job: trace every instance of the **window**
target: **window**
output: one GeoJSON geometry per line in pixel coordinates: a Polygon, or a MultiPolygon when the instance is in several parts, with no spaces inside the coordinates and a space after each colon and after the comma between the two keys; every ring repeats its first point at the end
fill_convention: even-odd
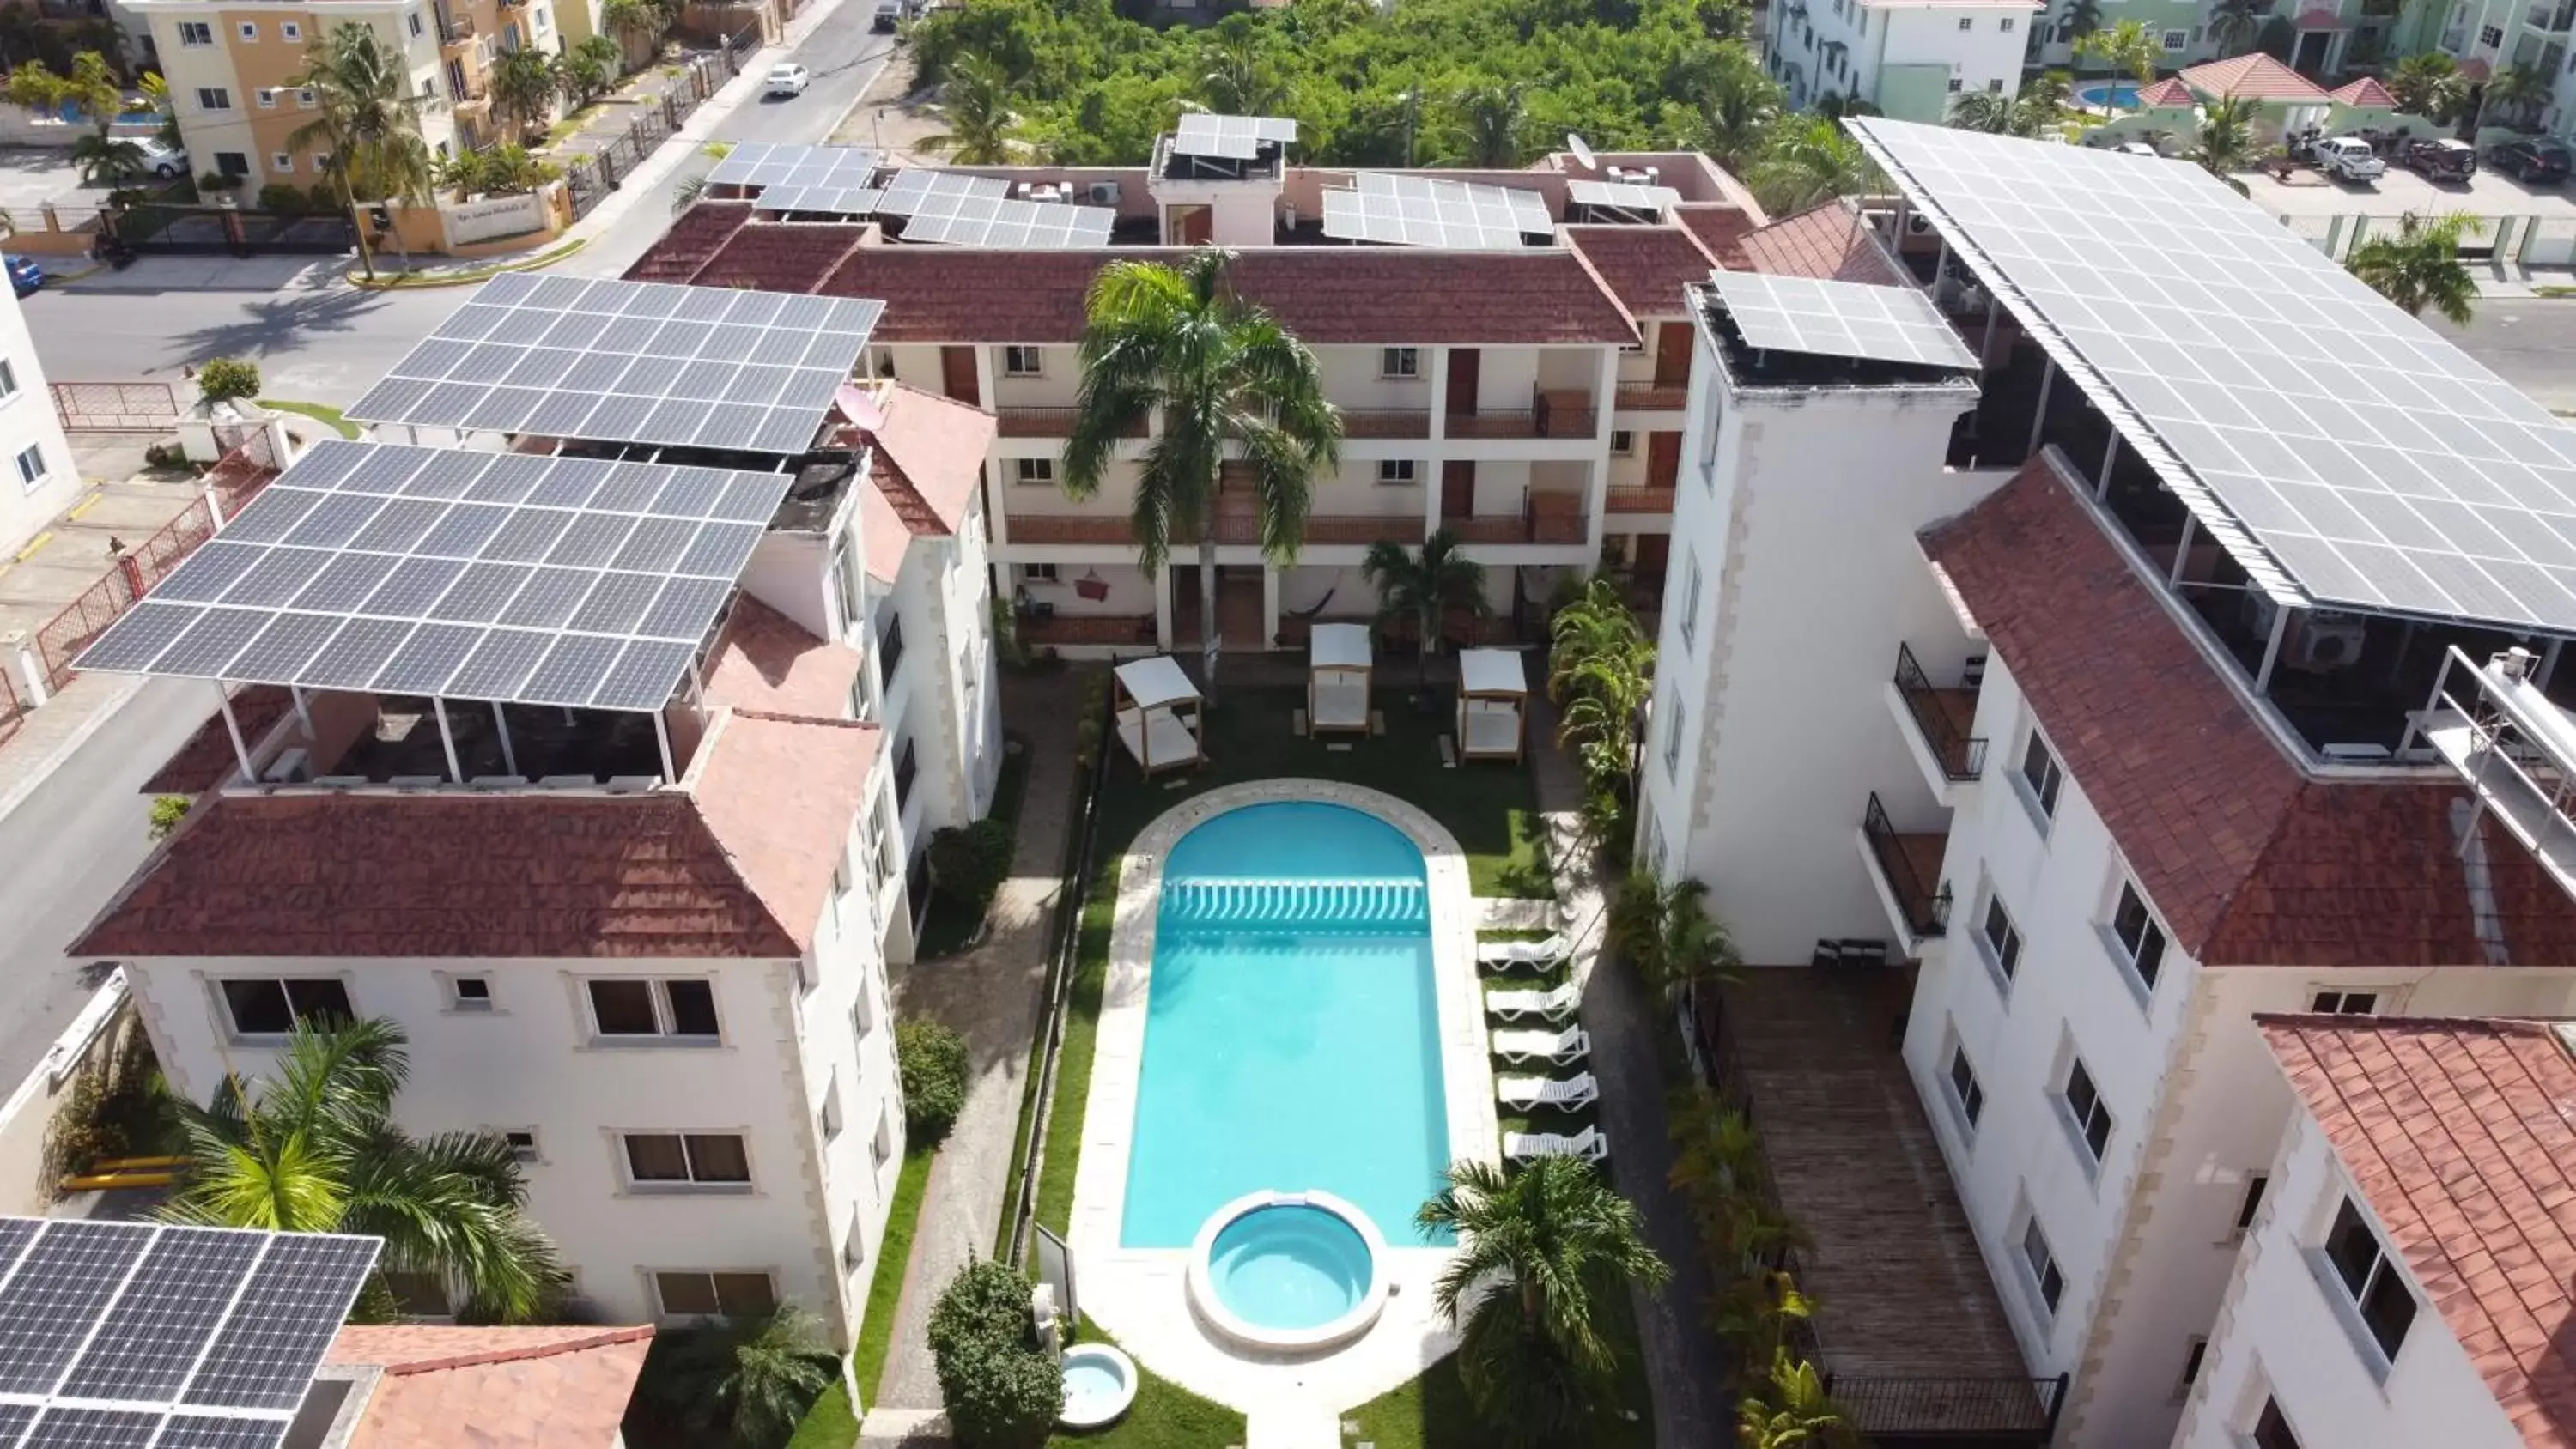
{"type": "Polygon", "coordinates": [[[196,92],[197,104],[201,110],[220,111],[231,109],[231,101],[227,90],[219,87],[199,87],[196,92]]]}
{"type": "Polygon", "coordinates": [[[1038,457],[1022,457],[1013,460],[1014,481],[1020,485],[1041,486],[1053,486],[1055,482],[1055,472],[1053,459],[1038,457]]]}
{"type": "Polygon", "coordinates": [[[866,612],[864,569],[857,551],[845,544],[834,553],[831,566],[842,623],[842,634],[846,637],[856,635],[863,626],[866,612]]]}
{"type": "Polygon", "coordinates": [[[2003,83],[2001,79],[1989,79],[1986,83],[1986,91],[1990,94],[2000,94],[2003,88],[2003,83]]]}
{"type": "Polygon", "coordinates": [[[2179,52],[2185,49],[2188,42],[2187,31],[2176,29],[2163,31],[2161,35],[2161,48],[2167,52],[2179,52]]]}
{"type": "Polygon", "coordinates": [[[1631,456],[1634,452],[1634,433],[1630,430],[1614,430],[1611,435],[1610,450],[1614,456],[1631,456]]]}
{"type": "Polygon", "coordinates": [[[1980,1118],[1984,1099],[1982,1089],[1962,1045],[1954,1044],[1948,1075],[1953,1098],[1968,1125],[1973,1127],[1980,1118]]]}
{"type": "Polygon", "coordinates": [[[1973,17],[1962,17],[1958,22],[1957,29],[1962,32],[1967,32],[1973,30],[1973,17]]]}
{"type": "Polygon", "coordinates": [[[245,153],[230,151],[215,152],[217,170],[227,176],[248,177],[251,169],[249,159],[245,153]]]}
{"type": "Polygon", "coordinates": [[[258,39],[258,25],[254,22],[245,21],[237,23],[237,33],[240,40],[246,43],[256,43],[258,39]]]}
{"type": "Polygon", "coordinates": [[[449,1003],[452,1010],[489,1012],[493,1006],[490,977],[480,975],[459,975],[448,977],[449,1003]]]}
{"type": "MultiPolygon", "coordinates": [[[[318,102],[317,93],[313,88],[302,88],[297,91],[297,101],[300,109],[314,109],[318,102]]],[[[327,161],[327,152],[324,157],[327,161]]]]}
{"type": "Polygon", "coordinates": [[[845,1236],[842,1255],[845,1273],[854,1273],[864,1264],[865,1256],[862,1219],[855,1213],[845,1236]]]}
{"type": "Polygon", "coordinates": [[[181,21],[177,28],[182,47],[211,47],[214,43],[210,24],[196,21],[181,21]]]}
{"type": "Polygon", "coordinates": [[[1003,348],[1005,375],[1015,377],[1034,377],[1043,375],[1043,352],[1039,347],[1014,345],[1003,348]]]}
{"type": "Polygon", "coordinates": [[[540,7],[533,12],[531,27],[534,34],[541,38],[549,33],[550,25],[548,12],[540,7]]]}
{"type": "Polygon", "coordinates": [[[1022,564],[1022,581],[1029,582],[1056,583],[1060,578],[1057,565],[1052,563],[1022,564]]]}
{"type": "Polygon", "coordinates": [[[2367,1015],[2375,1014],[2377,993],[2361,991],[2323,991],[2315,994],[2310,1009],[2312,1013],[2367,1015]]]}
{"type": "Polygon", "coordinates": [[[774,1310],[777,1300],[769,1275],[764,1273],[656,1272],[653,1277],[665,1317],[758,1317],[774,1310]]]}
{"type": "Polygon", "coordinates": [[[2029,738],[2020,770],[2020,776],[2029,800],[2044,819],[2053,819],[2054,809],[2062,789],[2063,775],[2058,760],[2035,728],[2029,738]]]}
{"type": "Polygon", "coordinates": [[[1379,461],[1377,468],[1377,482],[1384,486],[1414,486],[1418,480],[1416,459],[1391,459],[1379,461]]]}
{"type": "Polygon", "coordinates": [[[1664,743],[1663,757],[1668,777],[1677,780],[1678,758],[1681,751],[1681,742],[1686,710],[1680,700],[1675,699],[1670,704],[1668,727],[1664,743]]]}
{"type": "Polygon", "coordinates": [[[1703,449],[1701,457],[1701,468],[1704,482],[1713,491],[1719,453],[1723,415],[1720,389],[1712,388],[1705,391],[1706,415],[1703,428],[1703,449]]]}
{"type": "Polygon", "coordinates": [[[898,814],[905,808],[910,789],[917,775],[917,765],[914,740],[907,737],[899,754],[894,775],[896,806],[898,814]]]}
{"type": "Polygon", "coordinates": [[[870,1142],[870,1157],[872,1169],[881,1172],[893,1155],[894,1149],[893,1121],[889,1111],[881,1107],[880,1120],[870,1142]]]}
{"type": "Polygon", "coordinates": [[[1694,648],[1696,622],[1703,586],[1702,574],[1694,550],[1686,553],[1685,568],[1685,585],[1682,597],[1682,606],[1677,625],[1677,632],[1685,654],[1694,648]]]}
{"type": "Polygon", "coordinates": [[[409,35],[416,38],[422,36],[424,27],[421,16],[416,10],[407,15],[407,27],[409,35]]]}
{"type": "Polygon", "coordinates": [[[0,399],[16,396],[19,391],[19,385],[14,373],[14,367],[6,358],[0,358],[0,399]]]}
{"type": "Polygon", "coordinates": [[[2262,1205],[2268,1182],[2267,1174],[2255,1173],[2247,1176],[2245,1189],[2227,1242],[2239,1241],[2252,1225],[2262,1205]]]}
{"type": "Polygon", "coordinates": [[[2196,1335],[2188,1339],[2186,1355],[2170,1401],[2179,1403],[2187,1396],[2198,1375],[2205,1356],[2207,1338],[2196,1335]]]}
{"type": "Polygon", "coordinates": [[[1959,77],[1953,76],[1948,79],[1946,87],[1947,92],[1954,94],[1961,92],[1963,88],[1963,80],[1959,77]]]}
{"type": "Polygon", "coordinates": [[[1389,347],[1381,350],[1381,377],[1414,379],[1419,376],[1419,350],[1411,347],[1389,347]]]}
{"type": "Polygon", "coordinates": [[[2081,1060],[2077,1059],[2071,1063],[2060,1097],[2068,1121],[2089,1155],[2092,1164],[2099,1165],[2104,1155],[2113,1124],[2112,1115],[2102,1101],[2096,1084],[2081,1060]]]}
{"type": "Polygon", "coordinates": [[[598,979],[587,983],[596,1033],[601,1038],[699,1038],[711,1042],[721,1035],[710,982],[700,979],[598,979]]]}
{"type": "Polygon", "coordinates": [[[2482,48],[2493,49],[2499,47],[2502,39],[2501,28],[2493,25],[2485,25],[2481,27],[2479,41],[2482,48]]]}
{"type": "Polygon", "coordinates": [[[2250,1438],[2255,1449],[2302,1449],[2276,1400],[2267,1396],[2262,1410],[2257,1419],[2250,1438]]]}
{"type": "Polygon", "coordinates": [[[355,1021],[355,1015],[344,982],[333,978],[276,979],[226,979],[218,982],[237,1036],[282,1036],[290,1033],[299,1022],[355,1021]]]}
{"type": "Polygon", "coordinates": [[[891,687],[905,649],[902,633],[902,618],[896,610],[890,608],[885,611],[886,625],[879,633],[879,672],[881,680],[891,687]]]}
{"type": "Polygon", "coordinates": [[[2035,1215],[2030,1220],[2023,1235],[2022,1254],[2031,1276],[2031,1282],[2047,1312],[2054,1314],[2061,1299],[2064,1281],[2061,1271],[2055,1263],[2041,1224],[2035,1215]]]}
{"type": "Polygon", "coordinates": [[[2015,19],[2011,17],[2005,17],[1999,20],[1998,28],[2001,33],[2012,33],[2015,28],[2015,19]]]}
{"type": "Polygon", "coordinates": [[[281,39],[290,42],[299,42],[302,38],[300,23],[295,21],[282,21],[280,25],[281,39]]]}
{"type": "Polygon", "coordinates": [[[514,1160],[523,1164],[537,1163],[543,1160],[535,1132],[531,1130],[508,1130],[502,1134],[514,1160]]]}
{"type": "Polygon", "coordinates": [[[276,103],[277,91],[270,88],[259,88],[254,91],[256,105],[262,109],[274,109],[276,103]]]}
{"type": "Polygon", "coordinates": [[[751,1179],[743,1136],[730,1134],[625,1133],[622,1139],[630,1182],[639,1186],[668,1187],[747,1187],[751,1179]]]}
{"type": "Polygon", "coordinates": [[[22,491],[33,492],[45,481],[48,469],[40,444],[31,444],[17,454],[15,462],[22,482],[22,491]]]}
{"type": "Polygon", "coordinates": [[[871,984],[863,980],[852,1007],[851,1016],[854,1041],[863,1043],[876,1028],[876,1015],[871,984]]]}
{"type": "Polygon", "coordinates": [[[2391,1362],[2403,1343],[2417,1310],[2416,1300],[2385,1252],[2378,1238],[2352,1201],[2345,1199],[2324,1245],[2324,1257],[2348,1293],[2369,1335],[2386,1358],[2391,1362]]]}
{"type": "Polygon", "coordinates": [[[1990,894],[1987,909],[1978,934],[1978,941],[1990,965],[2007,985],[2015,978],[2022,941],[2016,925],[1998,896],[1990,894]]]}
{"type": "Polygon", "coordinates": [[[836,1070],[826,1087],[818,1118],[821,1134],[826,1142],[835,1141],[843,1129],[843,1124],[836,1070]]]}
{"type": "Polygon", "coordinates": [[[2141,984],[2151,990],[2157,982],[2166,937],[2132,884],[2124,883],[2112,924],[2112,933],[2130,967],[2141,984]]]}

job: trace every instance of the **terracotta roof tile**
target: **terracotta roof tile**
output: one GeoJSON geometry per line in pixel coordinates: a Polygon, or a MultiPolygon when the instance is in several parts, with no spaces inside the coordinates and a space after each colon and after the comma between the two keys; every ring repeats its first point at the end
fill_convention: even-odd
{"type": "Polygon", "coordinates": [[[631,280],[685,283],[752,217],[753,209],[748,203],[702,202],[683,212],[655,246],[625,274],[631,280]]]}
{"type": "Polygon", "coordinates": [[[826,643],[757,598],[739,595],[702,678],[707,703],[781,715],[829,719],[845,712],[863,661],[858,652],[842,644],[826,643]]]}
{"type": "Polygon", "coordinates": [[[2193,107],[2197,105],[2197,96],[2176,77],[2168,77],[2157,81],[2136,93],[2135,104],[2141,108],[2170,108],[2193,107]]]}
{"type": "Polygon", "coordinates": [[[842,258],[857,250],[870,227],[862,224],[752,223],[742,226],[691,276],[692,285],[719,287],[743,287],[782,292],[809,292],[842,258]]]}
{"type": "Polygon", "coordinates": [[[1740,206],[1722,203],[1686,203],[1672,209],[1673,219],[1696,236],[1713,256],[1722,256],[1741,238],[1763,224],[1764,218],[1748,212],[1740,206]]]}
{"type": "Polygon", "coordinates": [[[1750,231],[1719,256],[1729,269],[1879,285],[1912,285],[1912,278],[1886,253],[1853,208],[1837,199],[1750,231]]]}
{"type": "Polygon", "coordinates": [[[1582,253],[1632,317],[1677,318],[1687,314],[1684,289],[1705,281],[1717,267],[1716,259],[1690,230],[1669,225],[1575,225],[1562,228],[1567,241],[1582,253]]]}
{"type": "MultiPolygon", "coordinates": [[[[145,794],[199,794],[222,783],[238,771],[238,758],[228,726],[220,708],[210,711],[205,721],[141,788],[145,794]]],[[[245,740],[253,749],[292,706],[291,692],[283,686],[245,685],[232,692],[232,711],[245,740]]]]}
{"type": "Polygon", "coordinates": [[[2352,81],[2329,93],[2331,99],[2350,107],[2360,107],[2394,109],[2397,101],[2377,78],[2365,76],[2352,81]]]}
{"type": "Polygon", "coordinates": [[[2258,51],[2228,59],[2204,63],[2181,71],[2178,78],[2198,95],[2264,100],[2297,101],[2323,101],[2328,97],[2324,89],[2269,54],[2258,51]]]}
{"type": "Polygon", "coordinates": [[[2576,1160],[2576,1067],[2552,1025],[2547,1022],[2263,1015],[2256,1018],[2286,1075],[2357,1182],[2391,1241],[2528,1445],[2576,1447],[2576,1355],[2560,1343],[2564,1327],[2576,1313],[2576,1180],[2569,1175],[2576,1160]]]}
{"type": "Polygon", "coordinates": [[[882,422],[872,435],[880,457],[894,464],[894,474],[912,496],[894,498],[898,513],[912,532],[929,536],[952,536],[963,524],[983,473],[984,458],[998,428],[994,416],[973,406],[899,384],[888,391],[882,422]]]}
{"type": "MultiPolygon", "coordinates": [[[[1923,543],[2006,664],[2068,771],[2102,819],[2151,902],[2184,949],[2211,965],[2385,966],[2478,965],[2489,959],[2452,827],[2452,784],[2308,781],[2255,722],[2043,457],[1966,514],[1924,532],[1923,543]]],[[[2576,964],[2576,909],[2501,830],[2483,831],[2495,916],[2487,923],[2515,964],[2576,964]]]]}
{"type": "Polygon", "coordinates": [[[340,1331],[325,1361],[335,1365],[381,1369],[347,1449],[590,1449],[612,1449],[653,1335],[653,1328],[404,1326],[349,1326],[340,1331]]]}

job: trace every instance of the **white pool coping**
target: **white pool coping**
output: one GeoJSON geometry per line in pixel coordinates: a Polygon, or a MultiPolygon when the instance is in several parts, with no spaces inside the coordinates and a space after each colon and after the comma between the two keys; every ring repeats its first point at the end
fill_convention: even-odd
{"type": "MultiPolygon", "coordinates": [[[[1453,1161],[1499,1162],[1499,1138],[1474,952],[1476,918],[1464,854],[1452,836],[1424,811],[1384,793],[1342,783],[1290,778],[1221,787],[1177,805],[1138,834],[1125,857],[1115,909],[1107,981],[1098,1026],[1070,1229],[1079,1305],[1145,1366],[1191,1391],[1277,1425],[1316,1423],[1395,1389],[1456,1348],[1456,1337],[1432,1307],[1432,1285],[1456,1254],[1455,1248],[1389,1247],[1383,1268],[1393,1293],[1370,1330],[1341,1347],[1320,1353],[1270,1355],[1230,1345],[1203,1325],[1186,1295],[1189,1248],[1127,1249],[1119,1241],[1142,1057],[1163,863],[1183,835],[1218,815],[1259,803],[1308,802],[1344,806],[1373,815],[1403,832],[1426,858],[1436,1008],[1449,1146],[1453,1161]]],[[[1409,1232],[1409,1224],[1383,1225],[1391,1234],[1409,1232]]]]}

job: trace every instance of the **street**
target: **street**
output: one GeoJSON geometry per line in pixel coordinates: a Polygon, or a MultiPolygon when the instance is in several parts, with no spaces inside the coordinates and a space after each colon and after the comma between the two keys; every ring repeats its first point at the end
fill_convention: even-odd
{"type": "Polygon", "coordinates": [[[2576,299],[2492,299],[2479,304],[2468,329],[2459,329],[2438,318],[2427,318],[2434,330],[2455,342],[2471,355],[2543,405],[2561,413],[2576,413],[2576,299]]]}

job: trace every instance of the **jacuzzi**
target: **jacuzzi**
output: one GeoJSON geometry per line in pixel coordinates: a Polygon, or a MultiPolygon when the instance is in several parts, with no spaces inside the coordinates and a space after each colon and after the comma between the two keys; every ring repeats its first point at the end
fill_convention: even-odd
{"type": "Polygon", "coordinates": [[[1321,1191],[1290,1193],[1260,1191],[1234,1199],[1209,1217],[1198,1233],[1188,1261],[1187,1286],[1192,1306],[1218,1334],[1246,1347],[1275,1351],[1313,1351],[1339,1347],[1363,1335],[1378,1319],[1391,1288],[1384,1268],[1388,1243],[1367,1215],[1345,1200],[1321,1191]]]}

